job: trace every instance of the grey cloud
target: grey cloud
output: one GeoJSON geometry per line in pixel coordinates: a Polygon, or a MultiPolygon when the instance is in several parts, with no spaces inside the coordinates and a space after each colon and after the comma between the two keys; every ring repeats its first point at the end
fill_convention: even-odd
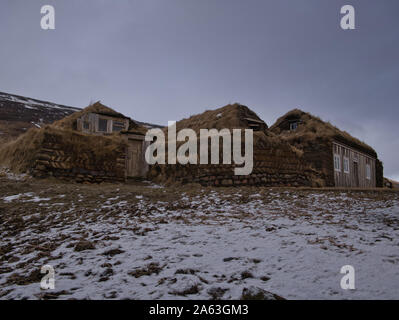
{"type": "Polygon", "coordinates": [[[357,30],[344,31],[339,28],[340,7],[348,1],[312,0],[189,0],[119,1],[79,0],[60,1],[48,0],[3,0],[0,4],[0,90],[70,105],[83,107],[93,100],[98,100],[138,120],[164,124],[169,120],[175,120],[232,102],[240,102],[249,106],[270,124],[289,109],[298,107],[320,116],[372,145],[377,151],[384,162],[386,175],[399,179],[397,127],[399,92],[396,87],[399,82],[398,0],[367,1],[350,0],[356,11],[357,30]],[[40,6],[51,3],[56,9],[56,31],[44,31],[40,29],[40,6]]]}

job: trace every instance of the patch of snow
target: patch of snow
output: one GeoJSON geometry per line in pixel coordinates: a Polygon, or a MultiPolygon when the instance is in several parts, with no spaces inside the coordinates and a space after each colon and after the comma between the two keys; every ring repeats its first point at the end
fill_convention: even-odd
{"type": "Polygon", "coordinates": [[[49,201],[52,199],[50,198],[41,198],[37,196],[33,197],[34,198],[27,200],[22,201],[24,202],[38,202],[49,201]]]}
{"type": "Polygon", "coordinates": [[[7,196],[3,198],[3,201],[7,203],[12,202],[21,198],[29,198],[27,199],[22,199],[21,202],[37,202],[48,201],[52,199],[50,198],[40,198],[39,196],[35,196],[34,193],[30,192],[26,193],[23,193],[15,195],[7,196]]]}
{"type": "MultiPolygon", "coordinates": [[[[157,201],[150,202],[147,197],[139,196],[140,201],[121,200],[121,196],[99,199],[98,210],[91,209],[83,214],[76,214],[73,207],[64,212],[49,212],[46,218],[58,221],[50,228],[41,228],[40,235],[28,229],[6,240],[14,244],[12,254],[18,257],[20,265],[36,256],[33,251],[24,255],[24,241],[30,242],[34,236],[58,244],[49,257],[39,259],[36,264],[37,269],[45,263],[54,266],[56,274],[56,292],[66,291],[58,298],[93,299],[210,299],[212,290],[220,289],[223,299],[239,299],[242,293],[257,294],[261,293],[270,298],[269,292],[291,299],[399,299],[399,276],[398,233],[399,201],[397,197],[385,202],[330,192],[317,191],[298,197],[295,191],[280,192],[266,191],[249,197],[223,194],[223,191],[204,190],[199,194],[192,195],[183,191],[179,200],[167,202],[157,201]],[[356,273],[356,290],[342,290],[340,268],[348,264],[354,266],[356,273]],[[96,245],[94,249],[75,252],[72,245],[83,236],[96,245]],[[359,210],[365,210],[367,214],[359,214],[359,210]],[[76,220],[65,220],[76,215],[76,220]],[[113,248],[113,254],[106,254],[113,248]],[[102,213],[104,207],[110,209],[102,213]]],[[[39,298],[42,293],[39,282],[26,285],[7,284],[6,279],[13,273],[28,274],[32,269],[17,268],[15,264],[10,264],[12,271],[3,273],[0,279],[0,288],[7,292],[1,299],[39,298]]],[[[24,200],[21,195],[11,201],[24,200]]]]}
{"type": "Polygon", "coordinates": [[[37,110],[37,108],[26,104],[25,105],[24,104],[25,108],[30,109],[37,110]]]}
{"type": "Polygon", "coordinates": [[[8,196],[3,198],[4,202],[12,202],[12,201],[17,199],[24,195],[25,194],[18,194],[16,195],[8,196]]]}
{"type": "Polygon", "coordinates": [[[26,174],[18,174],[11,172],[8,168],[2,167],[0,169],[0,176],[5,176],[7,179],[17,181],[25,180],[31,178],[26,174]]]}

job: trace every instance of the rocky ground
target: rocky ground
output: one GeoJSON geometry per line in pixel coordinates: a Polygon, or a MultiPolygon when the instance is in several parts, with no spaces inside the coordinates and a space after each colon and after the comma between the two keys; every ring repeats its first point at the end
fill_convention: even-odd
{"type": "Polygon", "coordinates": [[[81,185],[44,180],[34,180],[4,173],[0,179],[0,299],[227,299],[254,298],[275,299],[281,297],[289,299],[399,299],[399,196],[396,192],[284,189],[250,187],[240,188],[207,188],[191,185],[167,188],[146,182],[122,184],[81,185]],[[342,290],[340,268],[349,264],[355,268],[356,290],[342,290]],[[40,289],[42,265],[51,265],[55,271],[55,290],[40,289]]]}

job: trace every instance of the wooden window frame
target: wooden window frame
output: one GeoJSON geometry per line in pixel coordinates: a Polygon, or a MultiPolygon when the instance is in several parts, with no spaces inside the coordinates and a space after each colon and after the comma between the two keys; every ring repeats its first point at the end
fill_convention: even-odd
{"type": "Polygon", "coordinates": [[[126,126],[125,122],[116,120],[113,120],[112,123],[112,132],[119,132],[125,130],[126,126]],[[114,130],[115,127],[120,128],[120,130],[114,130]],[[115,125],[116,124],[118,125],[115,125]]]}
{"type": "Polygon", "coordinates": [[[343,169],[344,173],[345,173],[349,174],[350,172],[350,165],[349,158],[347,157],[343,157],[343,169]]]}
{"type": "Polygon", "coordinates": [[[90,122],[85,120],[83,120],[83,122],[82,127],[84,131],[89,131],[90,129],[90,122]],[[87,124],[87,128],[86,126],[87,124]]]}
{"type": "Polygon", "coordinates": [[[334,154],[334,171],[339,172],[343,171],[342,170],[341,167],[341,156],[338,154],[334,154]],[[339,159],[338,160],[338,161],[335,160],[339,159]],[[337,163],[338,165],[338,166],[336,165],[337,163]]]}
{"type": "Polygon", "coordinates": [[[98,122],[98,132],[102,132],[107,133],[108,131],[108,119],[99,117],[98,122]],[[100,126],[101,121],[105,121],[106,123],[106,125],[105,130],[101,130],[101,124],[100,126]]]}

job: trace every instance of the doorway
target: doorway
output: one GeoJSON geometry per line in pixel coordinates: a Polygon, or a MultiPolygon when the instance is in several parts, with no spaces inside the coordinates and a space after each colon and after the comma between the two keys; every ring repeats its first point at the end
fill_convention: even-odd
{"type": "Polygon", "coordinates": [[[133,140],[129,139],[128,141],[127,156],[126,166],[127,172],[127,177],[137,177],[141,176],[142,154],[142,141],[140,140],[133,140]]]}

